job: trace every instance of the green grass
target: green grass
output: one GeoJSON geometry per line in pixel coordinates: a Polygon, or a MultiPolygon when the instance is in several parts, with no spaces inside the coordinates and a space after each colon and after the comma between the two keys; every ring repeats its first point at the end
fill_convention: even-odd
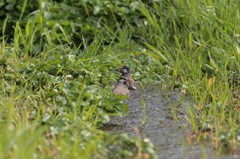
{"type": "MultiPolygon", "coordinates": [[[[149,83],[158,83],[168,86],[164,89],[173,89],[177,88],[184,91],[195,99],[195,104],[188,107],[187,114],[187,119],[191,126],[191,132],[197,135],[197,141],[208,136],[213,142],[213,148],[226,149],[230,152],[240,150],[239,139],[240,134],[239,121],[240,111],[237,91],[239,76],[239,56],[240,30],[239,1],[192,0],[174,1],[157,1],[150,7],[139,2],[138,12],[146,19],[141,19],[136,26],[126,15],[123,23],[114,20],[115,27],[103,24],[101,30],[92,38],[81,35],[83,41],[78,45],[73,43],[63,21],[52,25],[53,21],[47,21],[45,16],[52,11],[51,4],[39,0],[39,10],[34,12],[27,17],[23,18],[24,9],[21,13],[20,21],[14,25],[14,38],[10,40],[5,38],[7,25],[9,18],[4,19],[0,51],[0,74],[1,78],[0,103],[0,122],[1,126],[0,153],[3,158],[76,158],[80,156],[84,158],[122,158],[139,157],[143,153],[149,153],[151,158],[157,158],[155,149],[152,144],[140,138],[130,138],[123,134],[117,135],[111,135],[97,129],[103,122],[109,121],[109,115],[123,115],[127,113],[127,106],[120,102],[121,97],[115,98],[108,83],[116,80],[120,73],[113,69],[117,66],[127,65],[131,67],[133,76],[140,84],[149,83]]],[[[82,2],[86,12],[90,13],[84,1],[82,2]]],[[[146,107],[143,98],[142,105],[146,107]]],[[[142,123],[145,119],[143,114],[142,123]]],[[[25,8],[27,3],[23,3],[25,8]]]]}
{"type": "Polygon", "coordinates": [[[219,1],[189,1],[175,1],[172,5],[170,1],[163,1],[158,4],[156,3],[155,8],[148,9],[142,5],[143,9],[141,11],[147,18],[149,22],[148,26],[145,31],[147,39],[145,43],[148,48],[153,52],[146,53],[156,61],[162,69],[164,74],[168,74],[172,79],[168,79],[172,87],[180,85],[180,89],[183,89],[195,99],[196,105],[189,106],[188,115],[188,120],[192,128],[192,133],[199,134],[199,140],[204,132],[208,132],[208,136],[214,140],[213,145],[216,149],[222,147],[236,151],[239,149],[239,119],[238,98],[233,92],[238,90],[239,68],[239,33],[240,29],[238,24],[239,18],[239,9],[235,2],[219,1]],[[163,4],[167,2],[167,6],[163,4]]]}

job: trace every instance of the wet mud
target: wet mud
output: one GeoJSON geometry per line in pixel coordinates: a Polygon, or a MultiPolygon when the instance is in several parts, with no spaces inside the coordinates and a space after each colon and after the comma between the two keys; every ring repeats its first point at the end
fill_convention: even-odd
{"type": "Polygon", "coordinates": [[[190,127],[187,122],[185,118],[186,114],[186,110],[189,106],[193,105],[192,99],[185,97],[183,98],[181,93],[177,91],[169,92],[161,92],[161,85],[148,85],[144,87],[145,91],[138,85],[138,90],[132,91],[130,97],[124,101],[128,106],[129,110],[128,114],[122,117],[115,116],[110,119],[112,120],[100,129],[110,133],[127,133],[129,136],[134,137],[136,136],[136,132],[134,131],[134,127],[138,128],[141,136],[148,138],[156,146],[158,150],[158,154],[159,158],[164,159],[175,159],[182,158],[191,159],[206,158],[210,159],[214,158],[235,158],[236,156],[224,154],[219,155],[213,148],[210,141],[200,142],[194,142],[191,144],[189,144],[184,136],[190,131],[190,127]],[[173,113],[170,112],[173,110],[176,112],[176,117],[179,119],[175,121],[173,113]],[[145,109],[142,108],[142,98],[146,105],[145,109]],[[176,111],[176,105],[178,108],[176,111]],[[146,118],[144,120],[144,114],[146,118]]]}

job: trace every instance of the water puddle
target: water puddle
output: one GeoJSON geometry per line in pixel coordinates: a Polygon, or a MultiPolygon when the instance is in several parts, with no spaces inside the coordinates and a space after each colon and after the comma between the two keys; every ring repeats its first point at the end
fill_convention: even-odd
{"type": "Polygon", "coordinates": [[[129,112],[126,116],[122,117],[112,117],[110,122],[103,127],[101,129],[107,132],[112,133],[126,133],[130,136],[133,137],[137,136],[134,130],[134,127],[137,127],[141,135],[141,136],[145,136],[152,141],[152,143],[156,146],[158,150],[158,154],[159,158],[175,159],[180,158],[192,159],[203,158],[213,159],[217,158],[221,159],[240,157],[236,156],[225,154],[218,155],[211,145],[211,142],[196,142],[190,145],[189,145],[184,136],[188,132],[184,128],[190,128],[185,118],[186,113],[185,112],[188,104],[192,104],[191,99],[184,98],[182,102],[183,104],[179,105],[179,110],[177,115],[180,119],[177,123],[172,113],[171,112],[171,108],[179,103],[181,97],[181,93],[177,92],[169,92],[161,93],[161,86],[157,85],[146,85],[145,88],[145,93],[138,85],[138,90],[131,92],[131,96],[126,100],[124,101],[129,107],[129,112]],[[142,105],[142,99],[144,99],[147,108],[143,112],[142,105]],[[142,124],[144,113],[145,112],[146,118],[146,122],[142,124]]]}

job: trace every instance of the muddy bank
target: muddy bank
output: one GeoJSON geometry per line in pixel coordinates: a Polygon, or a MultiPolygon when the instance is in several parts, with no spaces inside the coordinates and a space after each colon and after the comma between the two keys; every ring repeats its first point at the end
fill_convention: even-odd
{"type": "Polygon", "coordinates": [[[189,145],[186,140],[184,136],[189,130],[189,125],[185,119],[186,111],[187,107],[193,104],[191,98],[184,97],[180,105],[179,102],[182,98],[182,94],[176,91],[174,92],[162,92],[160,85],[148,85],[144,87],[145,89],[145,93],[138,85],[138,90],[131,92],[130,98],[124,101],[129,107],[129,112],[126,116],[122,117],[112,117],[111,122],[107,124],[103,127],[101,129],[110,133],[126,133],[130,136],[134,137],[135,135],[134,127],[137,127],[141,135],[141,136],[145,136],[151,140],[158,150],[158,154],[159,158],[175,159],[180,158],[194,159],[199,158],[232,158],[235,156],[225,154],[217,155],[217,152],[213,150],[213,147],[211,146],[211,142],[196,142],[189,145]],[[179,120],[178,121],[174,120],[174,117],[171,111],[176,104],[180,110],[176,114],[179,120]],[[146,106],[145,110],[142,109],[142,99],[144,99],[146,106]],[[146,117],[146,122],[142,124],[144,113],[146,117]]]}

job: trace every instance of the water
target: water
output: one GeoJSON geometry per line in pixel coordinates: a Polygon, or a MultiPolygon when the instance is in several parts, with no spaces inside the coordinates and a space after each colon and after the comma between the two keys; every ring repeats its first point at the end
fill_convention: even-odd
{"type": "Polygon", "coordinates": [[[137,127],[141,135],[150,139],[153,144],[157,147],[158,151],[158,155],[160,159],[180,159],[178,158],[195,159],[202,158],[213,159],[217,158],[222,159],[239,158],[239,156],[235,156],[228,154],[221,154],[219,155],[217,151],[212,148],[211,141],[194,142],[190,144],[186,141],[185,135],[189,132],[190,128],[185,118],[187,106],[191,106],[193,104],[191,100],[185,97],[182,101],[180,106],[179,101],[181,102],[182,94],[178,92],[166,92],[162,93],[160,85],[147,85],[145,87],[146,93],[138,86],[139,89],[135,91],[132,91],[130,97],[124,101],[129,107],[129,111],[127,115],[123,117],[112,117],[111,122],[107,124],[103,127],[101,129],[110,133],[127,133],[130,137],[135,137],[136,135],[133,127],[137,127]],[[172,114],[170,110],[177,110],[173,107],[177,105],[179,106],[179,110],[176,114],[178,121],[174,120],[173,112],[172,114]],[[143,98],[146,105],[145,111],[143,111],[141,102],[143,98]],[[142,124],[144,112],[146,116],[146,122],[142,124]]]}

